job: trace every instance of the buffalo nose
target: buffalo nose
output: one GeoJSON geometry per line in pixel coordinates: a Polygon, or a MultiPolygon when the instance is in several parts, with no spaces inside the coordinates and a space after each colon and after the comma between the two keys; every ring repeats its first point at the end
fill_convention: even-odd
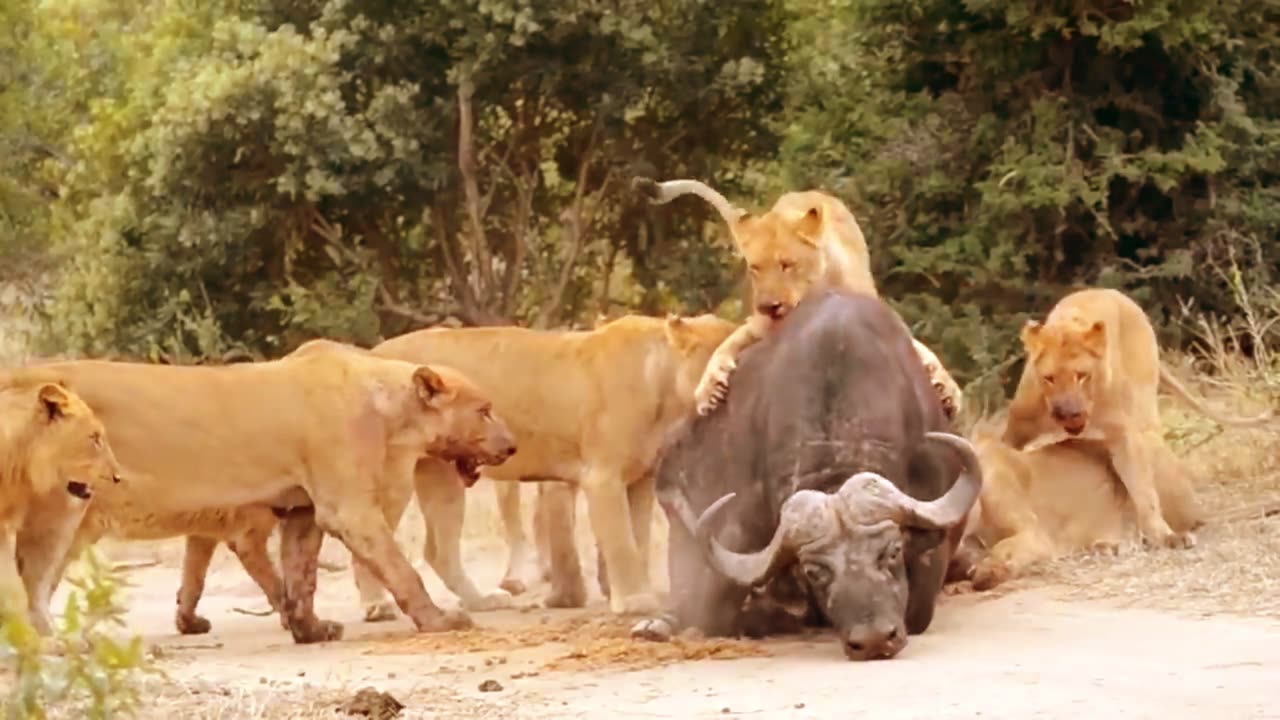
{"type": "Polygon", "coordinates": [[[851,660],[865,660],[893,658],[905,644],[905,637],[901,629],[895,625],[880,628],[865,626],[853,629],[847,634],[845,642],[845,654],[851,660]]]}
{"type": "Polygon", "coordinates": [[[758,305],[757,310],[761,313],[773,319],[778,319],[782,316],[784,311],[782,302],[766,302],[758,305]]]}

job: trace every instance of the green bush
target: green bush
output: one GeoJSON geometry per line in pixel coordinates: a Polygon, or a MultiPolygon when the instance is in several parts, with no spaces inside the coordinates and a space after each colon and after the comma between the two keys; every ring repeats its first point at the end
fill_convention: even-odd
{"type": "Polygon", "coordinates": [[[126,581],[90,549],[83,558],[83,570],[77,577],[70,572],[65,580],[73,586],[51,638],[40,638],[24,614],[9,614],[0,625],[0,665],[13,682],[4,700],[5,720],[38,720],[60,716],[94,720],[135,716],[140,702],[138,687],[141,673],[154,672],[138,635],[122,641],[111,632],[124,626],[124,609],[118,596],[126,581]]]}

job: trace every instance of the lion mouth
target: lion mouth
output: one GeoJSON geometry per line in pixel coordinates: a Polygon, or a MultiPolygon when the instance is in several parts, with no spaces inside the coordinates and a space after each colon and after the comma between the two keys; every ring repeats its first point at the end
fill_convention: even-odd
{"type": "Polygon", "coordinates": [[[86,483],[75,481],[71,481],[66,484],[66,489],[69,494],[83,500],[89,500],[93,494],[86,483]]]}
{"type": "Polygon", "coordinates": [[[467,487],[473,486],[480,476],[479,465],[474,459],[468,458],[462,458],[454,461],[455,468],[467,487]]]}
{"type": "Polygon", "coordinates": [[[1064,431],[1065,431],[1072,436],[1077,436],[1084,431],[1086,423],[1082,421],[1072,421],[1062,425],[1064,431]]]}

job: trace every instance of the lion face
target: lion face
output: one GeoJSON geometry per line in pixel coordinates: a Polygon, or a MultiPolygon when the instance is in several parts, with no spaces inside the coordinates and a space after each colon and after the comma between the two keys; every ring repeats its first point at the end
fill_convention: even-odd
{"type": "Polygon", "coordinates": [[[1105,327],[1101,320],[1082,328],[1056,325],[1048,326],[1029,320],[1022,330],[1022,341],[1048,411],[1055,422],[1070,435],[1075,436],[1083,432],[1088,424],[1094,404],[1095,384],[1103,373],[1106,342],[1105,327]]]}
{"type": "Polygon", "coordinates": [[[35,493],[43,494],[62,489],[77,498],[88,500],[100,484],[120,482],[119,465],[109,444],[104,426],[79,396],[59,383],[44,383],[36,389],[32,411],[37,427],[31,450],[31,479],[35,493]]]}
{"type": "Polygon", "coordinates": [[[468,488],[478,480],[481,466],[493,466],[501,464],[517,452],[515,438],[506,424],[493,410],[492,403],[461,372],[440,366],[429,367],[420,366],[413,375],[418,398],[431,410],[439,415],[441,434],[433,449],[434,454],[452,463],[468,488]]]}
{"type": "Polygon", "coordinates": [[[770,321],[779,321],[793,309],[815,284],[820,282],[826,271],[824,260],[819,244],[822,223],[821,210],[812,206],[806,213],[794,218],[787,218],[774,211],[759,217],[745,217],[734,226],[733,233],[740,251],[746,260],[752,284],[754,312],[770,321]]]}
{"type": "Polygon", "coordinates": [[[677,365],[676,380],[676,392],[679,397],[692,399],[696,387],[714,351],[736,328],[735,324],[709,313],[691,317],[667,316],[665,328],[667,342],[675,353],[677,365]]]}

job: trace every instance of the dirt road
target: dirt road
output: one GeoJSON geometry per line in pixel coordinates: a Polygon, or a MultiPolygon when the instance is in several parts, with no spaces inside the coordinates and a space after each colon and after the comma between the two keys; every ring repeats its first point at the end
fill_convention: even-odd
{"type": "MultiPolygon", "coordinates": [[[[1280,622],[1228,617],[1195,617],[1058,599],[1052,587],[1018,591],[998,597],[971,595],[946,596],[933,627],[891,662],[846,663],[830,636],[768,643],[769,657],[682,662],[632,671],[604,668],[586,672],[546,670],[547,660],[566,656],[566,646],[556,643],[484,652],[423,652],[406,639],[402,649],[369,640],[393,630],[408,635],[408,620],[372,625],[361,622],[349,573],[321,573],[321,614],[347,623],[347,640],[322,646],[296,647],[275,620],[234,613],[232,607],[262,607],[261,595],[225,554],[210,580],[202,608],[215,630],[204,637],[177,637],[170,620],[178,574],[173,568],[149,568],[131,573],[129,624],[160,649],[162,668],[186,691],[165,701],[181,704],[181,717],[339,717],[331,709],[365,685],[391,693],[408,706],[400,717],[587,718],[669,718],[732,717],[833,718],[869,711],[898,720],[913,718],[1185,718],[1225,720],[1280,717],[1280,622]],[[481,693],[484,680],[497,680],[502,690],[481,693]]],[[[530,609],[475,614],[476,623],[510,636],[584,613],[530,609]]],[[[428,587],[439,602],[452,606],[456,602],[428,571],[428,587]]],[[[492,584],[500,571],[493,565],[477,579],[492,584]]],[[[597,596],[588,614],[602,616],[605,609],[597,596]]],[[[517,598],[523,606],[536,602],[536,597],[517,598]]]]}

